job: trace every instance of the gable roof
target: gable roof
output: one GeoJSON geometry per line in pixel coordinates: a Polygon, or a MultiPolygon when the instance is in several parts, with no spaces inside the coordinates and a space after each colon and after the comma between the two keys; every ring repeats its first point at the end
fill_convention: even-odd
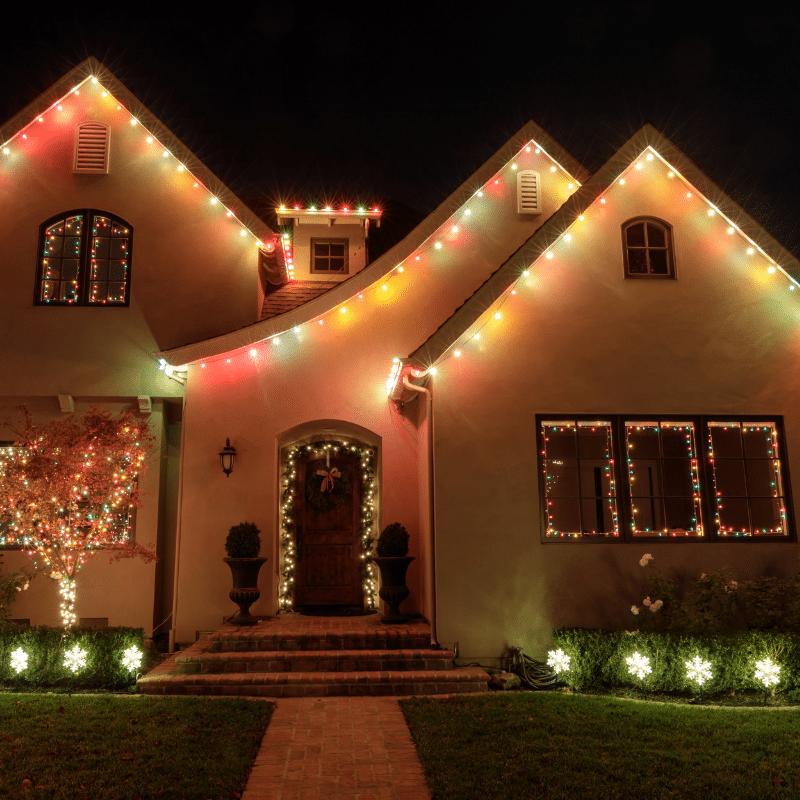
{"type": "Polygon", "coordinates": [[[663,134],[647,123],[636,133],[576,192],[502,265],[424,342],[403,362],[424,370],[434,365],[520,277],[528,268],[566,233],[568,229],[648,148],[706,201],[713,212],[722,215],[757,250],[790,279],[793,289],[800,277],[800,262],[734,201],[663,134]]]}
{"type": "Polygon", "coordinates": [[[232,351],[246,348],[329,313],[347,301],[383,279],[435,235],[447,221],[485,185],[489,179],[506,166],[525,145],[533,141],[579,183],[588,178],[588,171],[536,123],[531,120],[519,130],[453,192],[442,203],[402,240],[362,270],[327,291],[296,308],[217,337],[169,349],[157,354],[175,367],[232,351]]]}
{"type": "Polygon", "coordinates": [[[17,137],[23,135],[26,128],[77,90],[88,81],[100,84],[132,117],[140,125],[217,199],[239,223],[249,230],[259,243],[274,240],[275,235],[271,228],[251,211],[208,167],[97,59],[89,57],[46,90],[21,111],[0,127],[0,147],[4,151],[12,148],[17,137]]]}

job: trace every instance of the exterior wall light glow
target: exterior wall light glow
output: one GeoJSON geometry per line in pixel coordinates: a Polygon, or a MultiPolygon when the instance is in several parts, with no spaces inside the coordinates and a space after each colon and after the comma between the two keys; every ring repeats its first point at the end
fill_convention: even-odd
{"type": "Polygon", "coordinates": [[[222,451],[219,454],[221,468],[228,478],[234,467],[236,459],[236,452],[235,448],[231,446],[229,438],[226,438],[226,444],[222,451]]]}

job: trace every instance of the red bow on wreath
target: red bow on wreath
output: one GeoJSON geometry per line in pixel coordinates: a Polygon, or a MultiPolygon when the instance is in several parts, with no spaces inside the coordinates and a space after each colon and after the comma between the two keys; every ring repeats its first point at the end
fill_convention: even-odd
{"type": "Polygon", "coordinates": [[[321,469],[316,471],[318,476],[323,476],[323,480],[320,489],[323,492],[332,492],[334,487],[334,478],[338,478],[341,474],[338,469],[335,467],[329,470],[325,470],[321,469]]]}

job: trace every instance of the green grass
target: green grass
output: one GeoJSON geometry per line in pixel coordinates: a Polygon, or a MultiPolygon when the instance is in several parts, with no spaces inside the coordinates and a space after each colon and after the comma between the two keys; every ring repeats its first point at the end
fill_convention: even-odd
{"type": "Polygon", "coordinates": [[[800,798],[800,713],[795,709],[726,709],[638,703],[610,698],[550,693],[526,693],[510,695],[442,698],[411,698],[400,701],[435,800],[570,798],[620,798],[642,800],[661,798],[719,800],[734,798],[800,798]]]}
{"type": "Polygon", "coordinates": [[[220,699],[131,696],[75,696],[28,694],[0,694],[0,797],[45,800],[132,800],[140,798],[199,800],[236,798],[241,792],[274,707],[272,703],[231,698],[220,699]]]}

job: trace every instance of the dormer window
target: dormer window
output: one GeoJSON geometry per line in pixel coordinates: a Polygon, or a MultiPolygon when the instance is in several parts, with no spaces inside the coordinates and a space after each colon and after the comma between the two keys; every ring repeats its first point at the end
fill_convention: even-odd
{"type": "Polygon", "coordinates": [[[671,227],[663,221],[648,217],[641,217],[627,221],[622,227],[623,248],[625,264],[625,277],[630,278],[675,278],[671,227]]]}
{"type": "Polygon", "coordinates": [[[87,209],[63,213],[43,223],[40,229],[39,255],[35,301],[37,305],[127,306],[129,301],[132,230],[126,221],[106,212],[87,209]]]}
{"type": "Polygon", "coordinates": [[[332,273],[343,274],[348,274],[348,240],[343,238],[335,239],[311,239],[311,246],[312,260],[310,272],[320,274],[328,274],[332,273]]]}

